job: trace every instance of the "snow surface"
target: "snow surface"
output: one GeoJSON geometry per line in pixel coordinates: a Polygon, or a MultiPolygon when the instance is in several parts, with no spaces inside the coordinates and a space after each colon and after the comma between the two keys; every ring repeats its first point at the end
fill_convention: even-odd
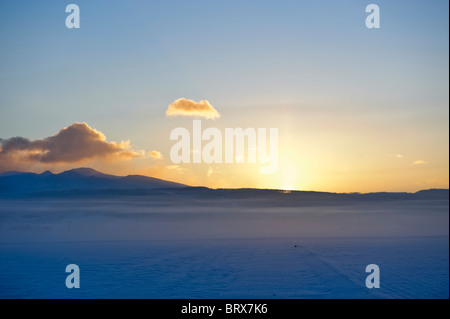
{"type": "Polygon", "coordinates": [[[449,236],[448,201],[386,201],[370,203],[302,207],[234,205],[217,200],[195,206],[169,205],[140,197],[116,198],[0,200],[0,298],[449,298],[449,236]],[[65,266],[74,262],[81,270],[81,289],[67,289],[65,285],[65,266]],[[376,263],[381,269],[381,289],[369,289],[365,287],[365,266],[376,263]]]}

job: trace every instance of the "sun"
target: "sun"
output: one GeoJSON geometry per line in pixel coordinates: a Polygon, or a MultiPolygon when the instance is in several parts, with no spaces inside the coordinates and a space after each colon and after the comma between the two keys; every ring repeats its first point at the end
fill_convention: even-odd
{"type": "Polygon", "coordinates": [[[288,157],[281,160],[280,164],[280,181],[281,189],[288,191],[293,190],[299,190],[301,187],[300,168],[300,164],[296,162],[293,157],[288,157]]]}

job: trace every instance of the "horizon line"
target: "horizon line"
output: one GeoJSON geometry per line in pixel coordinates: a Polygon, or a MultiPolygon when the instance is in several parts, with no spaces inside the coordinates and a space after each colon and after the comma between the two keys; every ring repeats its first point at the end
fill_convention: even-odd
{"type": "Polygon", "coordinates": [[[238,187],[234,188],[220,187],[215,188],[201,185],[190,185],[179,182],[163,179],[147,175],[136,174],[120,175],[108,174],[89,167],[78,167],[58,172],[60,173],[54,173],[50,170],[46,170],[40,173],[38,173],[27,171],[14,171],[16,170],[0,172],[0,177],[12,176],[14,174],[2,176],[7,173],[32,174],[41,175],[48,172],[54,175],[59,175],[66,172],[80,170],[85,169],[93,171],[104,175],[108,175],[117,177],[140,176],[156,179],[163,181],[185,185],[186,187],[195,188],[204,188],[212,190],[264,190],[277,191],[282,192],[288,194],[294,192],[310,192],[317,193],[340,194],[362,194],[360,195],[369,194],[383,193],[400,194],[414,194],[422,191],[441,190],[445,190],[450,191],[450,188],[436,188],[420,189],[416,191],[375,191],[367,192],[351,191],[347,192],[325,191],[318,190],[296,189],[267,188],[253,187],[238,187]]]}

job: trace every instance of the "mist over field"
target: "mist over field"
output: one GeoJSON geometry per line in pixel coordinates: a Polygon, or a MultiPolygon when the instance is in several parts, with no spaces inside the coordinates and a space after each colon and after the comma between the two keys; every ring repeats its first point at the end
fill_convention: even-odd
{"type": "Polygon", "coordinates": [[[376,198],[358,196],[342,198],[336,195],[291,193],[287,194],[277,191],[217,191],[201,189],[197,190],[165,191],[157,196],[91,196],[54,198],[1,199],[1,242],[44,241],[136,240],[181,239],[248,238],[331,237],[430,236],[448,236],[448,199],[405,199],[391,198],[387,195],[376,198]]]}

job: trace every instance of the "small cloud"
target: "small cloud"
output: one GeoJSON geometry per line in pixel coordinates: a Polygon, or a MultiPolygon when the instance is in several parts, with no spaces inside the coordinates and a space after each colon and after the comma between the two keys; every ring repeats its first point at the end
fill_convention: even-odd
{"type": "Polygon", "coordinates": [[[162,156],[161,152],[154,150],[153,150],[149,152],[148,153],[149,156],[154,158],[157,159],[162,159],[163,156],[162,156]]]}
{"type": "Polygon", "coordinates": [[[417,160],[413,162],[413,165],[422,165],[427,164],[427,162],[423,160],[417,160]]]}
{"type": "Polygon", "coordinates": [[[401,154],[389,154],[390,157],[393,157],[398,159],[402,159],[404,156],[401,154]]]}
{"type": "Polygon", "coordinates": [[[186,170],[185,169],[177,165],[169,165],[165,167],[169,170],[175,171],[181,173],[182,173],[186,170]]]}
{"type": "Polygon", "coordinates": [[[219,113],[207,100],[202,100],[198,102],[184,98],[180,98],[175,101],[170,105],[166,111],[166,116],[172,117],[175,116],[183,116],[202,117],[208,119],[213,119],[220,118],[221,115],[219,113]]]}

